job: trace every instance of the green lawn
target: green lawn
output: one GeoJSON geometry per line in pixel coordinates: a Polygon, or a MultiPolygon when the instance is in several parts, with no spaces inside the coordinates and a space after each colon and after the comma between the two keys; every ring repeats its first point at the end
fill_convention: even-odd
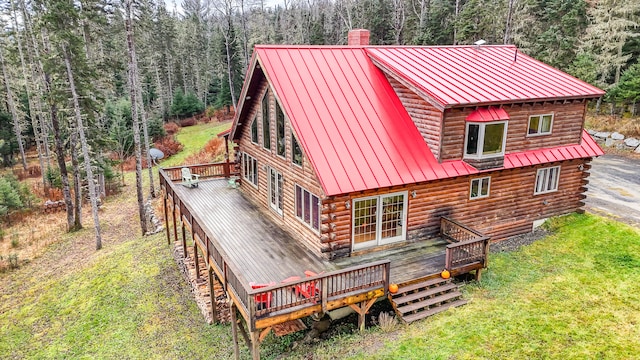
{"type": "MultiPolygon", "coordinates": [[[[485,272],[481,283],[471,283],[464,288],[469,304],[388,333],[370,327],[365,334],[344,334],[310,345],[301,345],[295,351],[287,353],[291,341],[301,338],[301,334],[280,338],[269,335],[262,347],[263,358],[364,359],[582,359],[588,358],[621,359],[639,358],[640,348],[640,231],[620,223],[589,215],[573,215],[553,220],[549,225],[555,234],[515,252],[490,255],[490,269],[485,272]]],[[[206,325],[172,256],[163,233],[143,238],[138,235],[133,177],[128,176],[128,190],[106,202],[101,210],[104,237],[102,250],[95,252],[91,228],[67,235],[62,242],[50,247],[44,255],[14,271],[0,273],[0,358],[100,358],[220,359],[234,356],[229,325],[206,325]]],[[[189,153],[199,150],[207,140],[230,125],[203,124],[183,129],[178,136],[187,151],[164,162],[162,166],[178,165],[189,153]]],[[[247,348],[241,343],[242,359],[249,356],[247,348]]]]}
{"type": "Polygon", "coordinates": [[[365,337],[349,336],[320,344],[313,352],[316,358],[341,358],[349,356],[356,359],[596,359],[631,359],[640,357],[640,231],[623,224],[590,215],[570,215],[553,221],[550,226],[555,230],[555,234],[513,253],[504,253],[491,256],[489,270],[484,274],[481,283],[466,286],[466,297],[472,301],[467,305],[408,326],[393,334],[385,334],[373,329],[365,337]]]}
{"type": "Polygon", "coordinates": [[[176,166],[184,163],[185,158],[203,148],[206,143],[211,139],[216,137],[221,132],[230,128],[231,124],[230,122],[220,123],[212,122],[210,123],[202,123],[192,126],[182,128],[177,135],[177,140],[184,145],[184,149],[179,153],[165,160],[160,162],[160,166],[165,167],[176,166]]]}

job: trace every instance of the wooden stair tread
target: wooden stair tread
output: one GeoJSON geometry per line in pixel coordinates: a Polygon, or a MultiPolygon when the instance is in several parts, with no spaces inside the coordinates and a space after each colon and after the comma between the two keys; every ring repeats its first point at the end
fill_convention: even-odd
{"type": "Polygon", "coordinates": [[[397,305],[403,304],[405,303],[434,295],[440,293],[455,289],[457,289],[457,285],[452,283],[430,288],[419,292],[408,294],[403,294],[405,295],[392,298],[397,305]]]}
{"type": "Polygon", "coordinates": [[[410,323],[436,314],[443,311],[447,310],[448,308],[461,306],[467,303],[467,300],[461,299],[452,302],[446,303],[441,306],[431,308],[431,309],[413,314],[408,315],[401,317],[406,323],[410,323]]]}
{"type": "Polygon", "coordinates": [[[453,291],[448,293],[432,298],[421,301],[403,306],[396,307],[400,313],[405,314],[417,310],[424,308],[456,298],[462,296],[461,292],[457,291],[453,291]]]}
{"type": "Polygon", "coordinates": [[[447,282],[450,282],[450,279],[436,278],[406,286],[400,287],[397,294],[399,294],[416,290],[423,288],[430,287],[439,284],[447,282]]]}

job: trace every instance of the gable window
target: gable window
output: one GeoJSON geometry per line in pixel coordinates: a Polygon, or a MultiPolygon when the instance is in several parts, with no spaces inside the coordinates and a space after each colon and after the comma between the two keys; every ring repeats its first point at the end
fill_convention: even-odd
{"type": "Polygon", "coordinates": [[[320,216],[320,212],[319,210],[320,202],[318,197],[298,185],[295,185],[296,217],[301,221],[313,229],[319,232],[320,216]]]}
{"type": "Polygon", "coordinates": [[[278,104],[276,107],[276,137],[277,155],[285,157],[285,153],[286,149],[285,144],[285,121],[284,114],[280,106],[278,104]]]}
{"type": "Polygon", "coordinates": [[[553,192],[558,190],[559,181],[560,165],[555,167],[551,167],[539,169],[537,170],[535,187],[534,191],[534,195],[535,195],[553,192]]]}
{"type": "Polygon", "coordinates": [[[489,197],[490,177],[482,177],[484,178],[479,178],[471,180],[470,193],[470,199],[477,199],[482,198],[489,197]]]}
{"type": "Polygon", "coordinates": [[[298,166],[302,166],[302,160],[303,158],[302,151],[298,142],[296,138],[293,134],[291,134],[292,162],[298,166]]]}
{"type": "Polygon", "coordinates": [[[252,184],[256,186],[258,185],[258,173],[257,160],[253,157],[247,153],[243,153],[242,163],[243,167],[242,170],[243,178],[248,181],[252,184]]]}
{"type": "Polygon", "coordinates": [[[268,168],[268,180],[269,188],[268,194],[270,207],[279,214],[282,215],[283,213],[283,177],[281,173],[276,170],[272,168],[268,168]]]}
{"type": "Polygon", "coordinates": [[[270,122],[270,113],[269,108],[270,110],[269,99],[269,91],[267,90],[262,101],[262,126],[263,148],[270,150],[271,148],[270,122]]]}
{"type": "Polygon", "coordinates": [[[251,124],[251,142],[255,144],[259,143],[258,142],[258,128],[257,115],[253,120],[251,124]]]}
{"type": "Polygon", "coordinates": [[[546,135],[551,134],[552,125],[554,114],[545,114],[543,115],[534,115],[529,117],[528,133],[526,134],[529,136],[546,135]]]}
{"type": "Polygon", "coordinates": [[[472,158],[484,158],[500,156],[504,155],[504,151],[506,139],[507,124],[505,120],[500,122],[475,123],[469,122],[466,125],[465,152],[465,157],[472,158]]]}

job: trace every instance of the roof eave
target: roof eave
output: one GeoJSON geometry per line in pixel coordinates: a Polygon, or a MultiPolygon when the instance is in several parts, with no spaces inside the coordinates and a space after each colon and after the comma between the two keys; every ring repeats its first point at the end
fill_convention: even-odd
{"type": "Polygon", "coordinates": [[[249,67],[248,66],[242,91],[241,91],[236,108],[236,111],[230,133],[230,139],[236,139],[236,129],[237,129],[239,120],[245,110],[245,102],[247,99],[247,94],[248,92],[255,73],[255,69],[257,62],[257,53],[258,52],[254,51],[251,58],[249,67]]]}
{"type": "Polygon", "coordinates": [[[448,109],[470,107],[500,106],[515,104],[520,103],[543,102],[555,101],[574,100],[590,100],[597,99],[604,96],[604,92],[601,94],[592,94],[575,96],[563,97],[535,98],[529,98],[513,99],[497,101],[478,102],[460,103],[448,103],[443,106],[444,109],[448,109]]]}

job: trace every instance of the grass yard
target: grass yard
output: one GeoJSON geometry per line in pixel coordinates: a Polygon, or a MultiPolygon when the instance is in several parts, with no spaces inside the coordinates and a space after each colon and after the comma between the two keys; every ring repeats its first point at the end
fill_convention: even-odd
{"type": "MultiPolygon", "coordinates": [[[[485,272],[481,283],[469,283],[464,290],[470,304],[408,326],[400,326],[390,333],[370,327],[364,335],[356,334],[354,326],[340,326],[354,331],[309,345],[301,345],[288,353],[292,341],[302,338],[302,333],[280,338],[269,335],[262,345],[263,358],[343,359],[583,359],[587,358],[620,359],[640,358],[640,231],[620,223],[589,215],[572,215],[551,221],[552,235],[516,252],[490,255],[490,269],[485,272]]],[[[234,357],[229,325],[206,325],[174,260],[163,232],[147,238],[139,236],[133,172],[126,175],[128,189],[106,201],[101,210],[104,249],[95,252],[90,218],[84,218],[86,229],[72,234],[63,234],[59,228],[51,230],[59,239],[40,256],[11,271],[0,273],[0,358],[96,358],[221,359],[234,357]]],[[[199,125],[182,129],[178,136],[186,151],[163,162],[162,166],[178,165],[189,154],[199,150],[210,138],[228,127],[229,123],[199,125]]],[[[250,357],[247,348],[241,343],[242,358],[250,357]]]]}
{"type": "MultiPolygon", "coordinates": [[[[490,270],[485,272],[481,283],[467,285],[465,291],[470,304],[405,327],[393,333],[383,333],[373,328],[364,337],[353,335],[319,344],[313,351],[314,358],[323,359],[350,357],[356,359],[633,359],[640,359],[640,231],[623,224],[590,215],[573,215],[553,220],[549,226],[555,231],[553,235],[513,253],[503,253],[490,256],[490,270]]],[[[291,354],[291,358],[300,357],[303,353],[291,354]]]]}
{"type": "Polygon", "coordinates": [[[230,128],[232,122],[226,122],[220,123],[213,122],[209,123],[202,123],[192,126],[182,128],[177,134],[177,140],[184,145],[184,149],[179,153],[165,160],[160,162],[160,166],[165,167],[177,166],[184,163],[184,160],[190,155],[202,149],[207,142],[211,139],[217,137],[217,134],[230,128]]]}

